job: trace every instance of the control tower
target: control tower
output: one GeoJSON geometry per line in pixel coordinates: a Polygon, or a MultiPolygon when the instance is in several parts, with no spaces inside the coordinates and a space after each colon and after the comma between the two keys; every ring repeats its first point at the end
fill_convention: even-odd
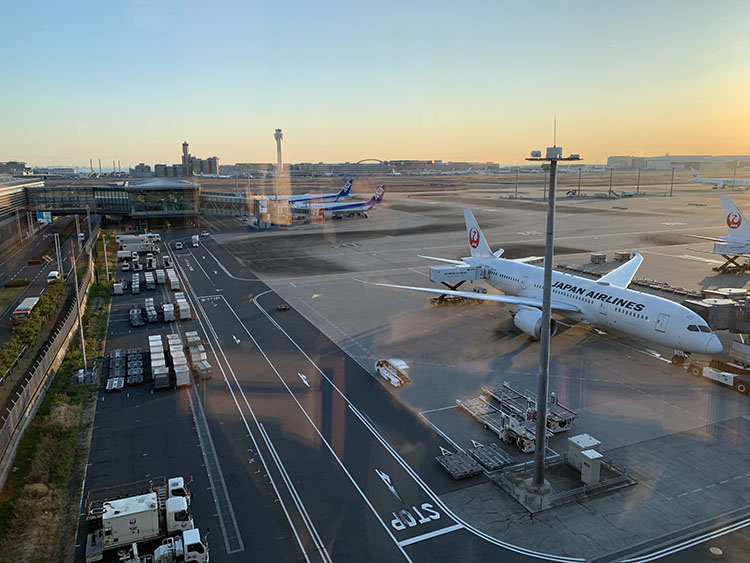
{"type": "Polygon", "coordinates": [[[283,138],[283,134],[281,129],[277,128],[275,131],[274,136],[277,146],[277,157],[276,174],[281,175],[283,171],[282,152],[281,146],[281,142],[283,138]]]}

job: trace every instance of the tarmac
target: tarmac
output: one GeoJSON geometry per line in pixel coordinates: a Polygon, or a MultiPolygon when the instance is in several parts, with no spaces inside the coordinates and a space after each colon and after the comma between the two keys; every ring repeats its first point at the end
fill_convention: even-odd
{"type": "MultiPolygon", "coordinates": [[[[500,440],[455,406],[456,399],[480,395],[482,386],[508,381],[514,388],[535,390],[539,345],[518,331],[506,310],[491,303],[435,306],[422,294],[377,287],[363,281],[429,286],[429,262],[418,255],[456,259],[468,253],[461,208],[471,206],[492,248],[504,247],[508,257],[543,254],[544,202],[501,199],[471,188],[455,192],[389,193],[384,206],[369,213],[370,217],[262,232],[238,232],[243,224],[229,217],[204,217],[202,226],[213,233],[200,247],[173,253],[198,319],[178,324],[180,331],[198,329],[207,341],[215,378],[189,390],[152,393],[147,384],[112,395],[100,390],[86,489],[160,475],[193,477],[194,515],[200,529],[210,528],[211,560],[445,560],[447,556],[468,560],[649,560],[647,553],[671,561],[705,559],[709,546],[722,545],[727,554],[743,553],[750,487],[749,459],[750,405],[748,397],[690,376],[667,361],[673,352],[634,339],[579,326],[564,326],[552,341],[550,390],[579,415],[572,430],[550,440],[550,455],[565,453],[568,437],[585,431],[602,441],[601,452],[634,478],[637,484],[532,515],[484,475],[454,482],[434,460],[443,450],[458,451],[500,440]],[[409,362],[411,382],[398,390],[373,375],[376,359],[399,356],[409,362]],[[286,301],[291,311],[275,309],[286,301]]],[[[680,185],[674,197],[650,195],[618,200],[561,198],[558,204],[556,262],[586,264],[591,252],[640,251],[645,259],[638,275],[689,288],[745,287],[745,276],[716,275],[712,243],[689,235],[717,236],[723,233],[719,200],[712,191],[680,185]]],[[[131,330],[126,317],[129,304],[155,293],[142,291],[140,296],[115,297],[107,348],[145,346],[147,332],[175,330],[162,323],[131,330]]],[[[190,232],[163,234],[165,241],[189,238],[190,232]]],[[[520,463],[532,457],[502,445],[520,463]]],[[[750,203],[743,191],[736,199],[740,208],[750,203]]]]}

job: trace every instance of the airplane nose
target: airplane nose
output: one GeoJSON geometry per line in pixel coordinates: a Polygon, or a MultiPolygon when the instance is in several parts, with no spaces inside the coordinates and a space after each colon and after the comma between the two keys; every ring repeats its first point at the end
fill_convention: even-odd
{"type": "Polygon", "coordinates": [[[712,336],[708,341],[706,345],[706,354],[717,354],[722,351],[723,347],[720,341],[716,335],[712,335],[712,336]]]}

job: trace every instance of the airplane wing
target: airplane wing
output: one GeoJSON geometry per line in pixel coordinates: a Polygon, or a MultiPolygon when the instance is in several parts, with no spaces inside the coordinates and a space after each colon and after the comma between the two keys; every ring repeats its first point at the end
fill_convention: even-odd
{"type": "MultiPolygon", "coordinates": [[[[527,306],[541,309],[543,305],[540,299],[528,297],[522,297],[494,294],[484,294],[472,292],[436,289],[419,287],[395,285],[390,284],[374,283],[374,285],[393,288],[410,290],[441,295],[448,295],[473,299],[498,302],[506,304],[527,306]]],[[[553,311],[570,312],[581,312],[580,308],[572,304],[564,303],[553,300],[551,306],[553,311]]]]}
{"type": "Polygon", "coordinates": [[[597,282],[606,282],[614,286],[625,288],[629,285],[642,262],[643,258],[638,252],[635,252],[634,257],[627,262],[601,277],[597,282]]]}
{"type": "Polygon", "coordinates": [[[468,266],[469,265],[460,260],[456,260],[441,258],[422,255],[418,255],[418,257],[426,259],[438,261],[456,265],[464,265],[468,266]]]}
{"type": "Polygon", "coordinates": [[[706,240],[714,242],[722,243],[726,242],[725,240],[721,238],[704,236],[691,234],[686,235],[693,238],[694,238],[706,240]]]}

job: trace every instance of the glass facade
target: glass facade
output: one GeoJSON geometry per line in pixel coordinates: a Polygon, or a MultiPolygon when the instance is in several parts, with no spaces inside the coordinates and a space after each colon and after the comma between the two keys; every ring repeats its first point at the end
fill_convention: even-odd
{"type": "Polygon", "coordinates": [[[27,190],[29,208],[34,211],[49,211],[55,213],[83,211],[88,207],[92,213],[115,214],[144,217],[196,215],[199,211],[199,189],[197,185],[187,184],[158,187],[133,185],[129,186],[83,186],[35,187],[27,190]]]}
{"type": "Polygon", "coordinates": [[[150,216],[195,215],[199,212],[198,202],[199,194],[197,186],[190,188],[140,188],[129,187],[128,192],[131,208],[131,216],[150,216]]]}

